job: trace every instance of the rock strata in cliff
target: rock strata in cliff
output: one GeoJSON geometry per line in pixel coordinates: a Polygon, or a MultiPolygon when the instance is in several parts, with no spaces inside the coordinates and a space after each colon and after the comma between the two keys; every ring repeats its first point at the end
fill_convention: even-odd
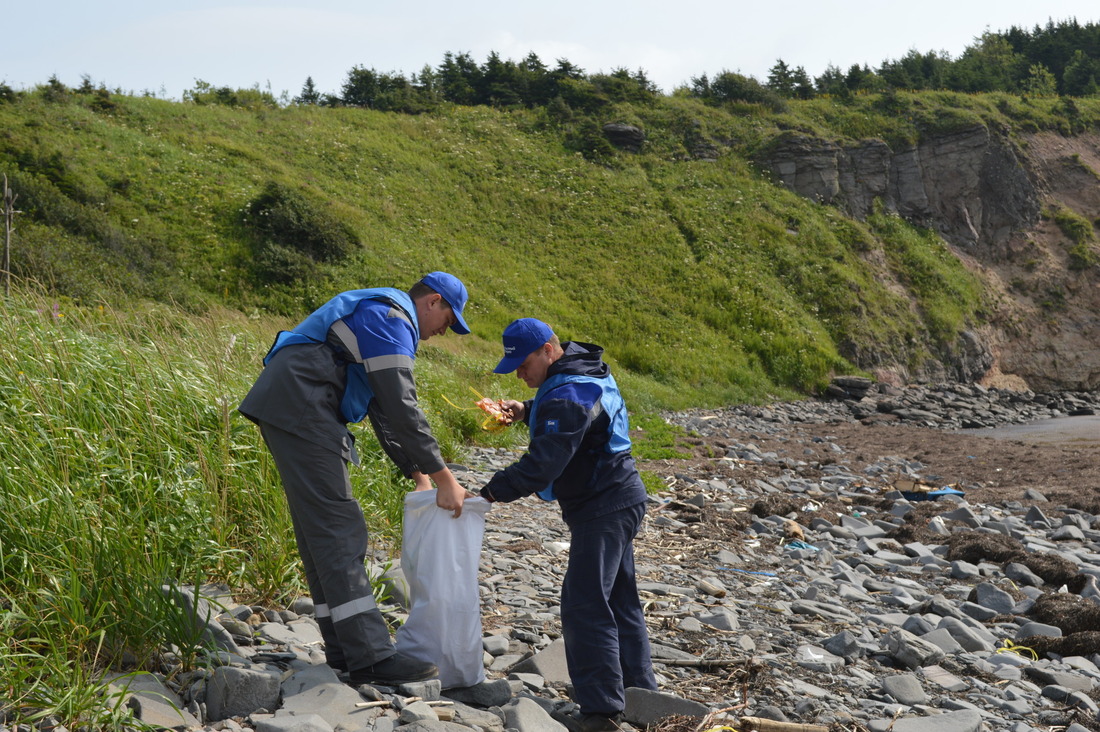
{"type": "Polygon", "coordinates": [[[971,249],[982,242],[995,240],[1036,223],[1040,212],[1039,193],[1011,143],[981,125],[957,132],[933,137],[907,149],[893,150],[882,140],[864,140],[846,146],[796,133],[783,134],[762,157],[762,163],[779,181],[802,196],[839,207],[852,216],[863,220],[871,212],[877,198],[886,208],[920,225],[934,229],[953,245],[971,249]]]}

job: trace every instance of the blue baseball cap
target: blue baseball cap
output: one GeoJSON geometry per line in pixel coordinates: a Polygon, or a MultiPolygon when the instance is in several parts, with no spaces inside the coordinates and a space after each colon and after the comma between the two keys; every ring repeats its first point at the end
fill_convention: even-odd
{"type": "Polygon", "coordinates": [[[456,322],[451,329],[458,334],[469,334],[470,330],[463,317],[462,312],[467,302],[468,296],[466,288],[458,278],[446,272],[437,271],[428,274],[422,278],[421,282],[440,294],[450,306],[456,318],[456,322]]]}
{"type": "Polygon", "coordinates": [[[552,329],[542,321],[532,318],[521,318],[514,321],[504,330],[502,338],[504,349],[504,356],[493,371],[494,373],[505,374],[515,371],[528,356],[550,340],[553,335],[552,329]]]}

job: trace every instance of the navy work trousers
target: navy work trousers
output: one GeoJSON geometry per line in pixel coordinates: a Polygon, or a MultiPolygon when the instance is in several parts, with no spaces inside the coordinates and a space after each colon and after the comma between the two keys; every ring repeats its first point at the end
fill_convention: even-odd
{"type": "Polygon", "coordinates": [[[561,595],[561,616],[568,669],[574,689],[574,696],[583,714],[611,715],[622,711],[625,704],[625,687],[656,688],[647,629],[637,590],[632,542],[645,515],[645,503],[636,505],[572,525],[570,553],[561,595]]]}
{"type": "Polygon", "coordinates": [[[368,534],[361,507],[352,494],[346,461],[341,454],[262,422],[261,432],[278,468],[292,519],[297,545],[316,610],[316,616],[326,648],[326,660],[331,666],[353,671],[373,664],[395,654],[385,621],[376,605],[364,565],[368,534]]]}

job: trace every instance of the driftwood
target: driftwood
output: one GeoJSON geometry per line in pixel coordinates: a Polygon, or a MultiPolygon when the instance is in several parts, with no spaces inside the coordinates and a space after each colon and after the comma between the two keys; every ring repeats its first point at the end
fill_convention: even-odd
{"type": "Polygon", "coordinates": [[[743,732],[827,732],[830,728],[826,726],[785,722],[753,717],[741,717],[739,723],[739,729],[743,732]]]}
{"type": "Polygon", "coordinates": [[[658,662],[664,665],[671,666],[706,668],[718,668],[744,664],[744,660],[726,659],[706,659],[702,658],[684,659],[662,659],[658,662]]]}

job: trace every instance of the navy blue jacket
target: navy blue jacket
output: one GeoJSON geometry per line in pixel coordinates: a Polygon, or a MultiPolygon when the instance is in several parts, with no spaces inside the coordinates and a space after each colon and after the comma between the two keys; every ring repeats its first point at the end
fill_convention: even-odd
{"type": "MultiPolygon", "coordinates": [[[[542,491],[552,484],[565,521],[571,525],[647,501],[646,491],[629,450],[610,452],[607,448],[612,436],[611,417],[600,405],[601,389],[597,384],[568,382],[556,387],[542,397],[537,408],[536,423],[531,426],[531,441],[527,452],[515,463],[496,473],[480,493],[489,500],[508,502],[542,491]]],[[[548,368],[547,379],[557,374],[576,374],[599,378],[610,378],[610,368],[602,360],[603,349],[592,344],[568,342],[563,344],[564,355],[548,368]]],[[[525,403],[525,419],[531,414],[531,402],[525,403]]]]}

